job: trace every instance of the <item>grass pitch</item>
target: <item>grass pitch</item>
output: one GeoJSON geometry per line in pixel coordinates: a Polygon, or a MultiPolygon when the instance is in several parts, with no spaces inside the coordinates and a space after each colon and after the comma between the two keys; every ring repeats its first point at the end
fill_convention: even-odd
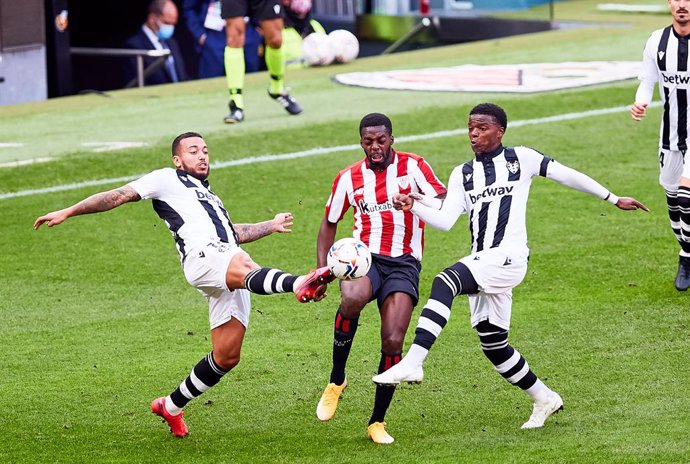
{"type": "MultiPolygon", "coordinates": [[[[618,211],[611,205],[544,179],[535,180],[528,210],[528,229],[532,254],[527,279],[515,290],[511,341],[540,376],[563,396],[566,408],[539,431],[519,430],[532,408],[527,396],[501,379],[481,353],[476,336],[469,327],[466,300],[457,298],[450,322],[427,361],[425,383],[398,389],[386,419],[396,443],[385,447],[368,442],[365,430],[373,400],[373,376],[379,360],[379,319],[374,306],[364,310],[348,366],[349,386],[333,421],[320,424],[314,409],[329,376],[333,318],[338,299],[336,285],[322,303],[301,305],[291,296],[255,297],[241,363],[224,381],[187,407],[191,436],[179,441],[147,410],[150,400],[171,391],[210,348],[206,303],[184,280],[170,234],[145,201],[103,214],[73,218],[57,228],[32,231],[34,217],[116,184],[0,200],[0,231],[2,238],[0,393],[3,397],[1,462],[516,462],[689,462],[687,345],[690,338],[689,296],[673,289],[677,247],[668,226],[663,193],[657,182],[656,146],[660,109],[637,125],[624,113],[508,129],[504,143],[529,145],[596,178],[620,195],[633,195],[653,209],[650,214],[618,211]]],[[[605,59],[639,59],[648,32],[667,23],[665,17],[625,14],[626,26],[573,29],[363,60],[344,67],[297,71],[288,80],[305,108],[304,116],[288,117],[264,95],[265,75],[250,75],[246,95],[249,119],[239,126],[222,126],[225,98],[221,79],[113,93],[113,98],[76,97],[0,109],[2,142],[23,142],[24,147],[0,154],[4,161],[52,156],[56,161],[0,170],[0,191],[7,193],[143,173],[169,163],[169,142],[179,131],[198,130],[208,138],[213,162],[357,143],[357,121],[368,111],[383,111],[391,116],[397,137],[464,127],[468,110],[481,100],[502,104],[513,121],[630,104],[636,82],[533,95],[479,95],[382,91],[339,87],[328,79],[336,71],[479,63],[605,59]],[[150,143],[150,147],[105,153],[87,151],[82,142],[133,141],[150,143]]],[[[257,262],[301,273],[314,265],[316,234],[333,177],[339,169],[363,156],[356,149],[318,156],[216,169],[210,179],[235,222],[263,221],[280,211],[293,211],[296,221],[292,235],[273,236],[245,246],[257,262]]],[[[428,229],[421,292],[424,301],[434,275],[470,249],[465,217],[448,234],[428,229]]],[[[473,156],[464,136],[395,144],[397,148],[426,156],[444,182],[454,166],[473,156]]],[[[594,12],[595,1],[557,3],[558,10],[575,13],[609,22],[613,19],[594,12]]],[[[350,222],[340,225],[339,236],[348,235],[350,222]]]]}

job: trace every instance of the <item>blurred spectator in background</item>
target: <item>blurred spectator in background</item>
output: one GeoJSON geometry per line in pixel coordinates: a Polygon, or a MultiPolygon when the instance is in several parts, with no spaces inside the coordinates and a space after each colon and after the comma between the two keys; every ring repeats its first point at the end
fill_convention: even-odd
{"type": "MultiPolygon", "coordinates": [[[[178,19],[178,10],[172,0],[152,0],[149,5],[146,21],[138,32],[125,42],[125,48],[151,50],[169,49],[171,53],[164,63],[145,78],[145,85],[153,85],[183,81],[188,79],[182,54],[178,45],[173,36],[178,19]]],[[[135,57],[128,60],[125,72],[126,82],[130,82],[137,74],[135,57]]],[[[151,64],[156,58],[144,57],[144,64],[145,68],[151,64]]]]}
{"type": "Polygon", "coordinates": [[[311,18],[310,12],[312,7],[312,0],[281,0],[284,8],[285,14],[284,20],[285,28],[283,32],[283,48],[285,52],[286,63],[289,68],[302,67],[302,39],[314,32],[327,33],[322,25],[316,20],[311,18]]]}
{"type": "MultiPolygon", "coordinates": [[[[219,77],[225,75],[224,58],[224,52],[226,44],[225,21],[221,16],[221,2],[214,0],[184,0],[183,7],[183,15],[188,28],[195,40],[197,51],[199,55],[199,78],[219,77]]],[[[247,23],[246,28],[244,51],[246,72],[255,72],[260,70],[260,50],[262,46],[262,38],[255,24],[247,23]]]]}

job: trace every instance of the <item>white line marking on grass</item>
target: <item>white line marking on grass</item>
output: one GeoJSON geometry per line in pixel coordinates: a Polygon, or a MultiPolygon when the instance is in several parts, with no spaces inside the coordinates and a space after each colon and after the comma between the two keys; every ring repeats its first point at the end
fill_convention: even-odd
{"type": "Polygon", "coordinates": [[[4,143],[0,143],[0,148],[15,148],[24,146],[24,144],[22,143],[16,143],[6,142],[4,143]]]}
{"type": "MultiPolygon", "coordinates": [[[[212,169],[220,169],[228,167],[301,158],[361,149],[359,144],[328,147],[320,147],[296,152],[273,155],[265,155],[212,163],[212,169]]],[[[127,183],[140,177],[144,174],[123,177],[93,180],[76,183],[59,185],[40,189],[31,189],[5,193],[0,193],[0,200],[12,198],[79,189],[85,187],[127,183]]],[[[547,117],[509,122],[509,127],[519,127],[543,123],[548,123],[579,119],[609,114],[629,111],[631,106],[620,106],[565,114],[547,117]]],[[[426,134],[399,137],[395,138],[399,142],[417,141],[454,136],[468,133],[466,128],[442,131],[426,134]]],[[[652,107],[661,106],[661,102],[655,102],[648,105],[652,107]]]]}
{"type": "Polygon", "coordinates": [[[85,142],[80,145],[87,148],[94,148],[93,152],[103,152],[108,151],[119,150],[129,148],[137,148],[146,147],[150,144],[143,142],[85,142]]]}
{"type": "Polygon", "coordinates": [[[15,167],[33,164],[36,163],[43,163],[48,162],[53,160],[55,158],[45,157],[40,158],[36,158],[23,160],[19,160],[10,162],[0,163],[0,168],[9,167],[15,167]]]}

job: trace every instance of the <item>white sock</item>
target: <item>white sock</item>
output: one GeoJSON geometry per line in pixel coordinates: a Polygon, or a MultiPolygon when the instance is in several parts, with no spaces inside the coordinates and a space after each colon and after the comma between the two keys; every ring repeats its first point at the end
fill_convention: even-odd
{"type": "Polygon", "coordinates": [[[538,377],[534,385],[526,390],[525,391],[532,397],[535,402],[540,401],[545,401],[551,391],[538,377]]]}
{"type": "Polygon", "coordinates": [[[182,409],[176,406],[171,399],[170,396],[167,396],[164,405],[165,403],[165,408],[168,413],[173,416],[178,415],[182,412],[182,409]]]}
{"type": "Polygon", "coordinates": [[[421,345],[412,344],[404,358],[410,363],[414,365],[422,365],[426,358],[430,350],[428,350],[420,346],[421,345]]]}

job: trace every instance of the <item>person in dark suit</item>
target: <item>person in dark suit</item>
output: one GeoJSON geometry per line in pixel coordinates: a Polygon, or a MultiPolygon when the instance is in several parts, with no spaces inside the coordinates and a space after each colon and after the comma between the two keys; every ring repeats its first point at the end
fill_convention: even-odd
{"type": "MultiPolygon", "coordinates": [[[[221,18],[220,2],[216,0],[184,0],[183,7],[183,15],[186,25],[196,42],[196,50],[199,55],[199,78],[219,77],[225,75],[224,54],[226,43],[225,20],[221,18]]],[[[246,31],[246,37],[244,49],[246,72],[260,71],[259,49],[262,45],[262,37],[258,30],[258,25],[252,24],[247,24],[246,31]]]]}
{"type": "MultiPolygon", "coordinates": [[[[144,79],[146,85],[152,85],[177,82],[189,79],[186,71],[183,57],[180,49],[173,36],[178,19],[178,10],[173,0],[152,0],[149,6],[146,20],[138,32],[125,42],[125,48],[150,50],[161,49],[170,49],[171,53],[164,63],[144,79]]],[[[125,71],[126,82],[129,82],[136,77],[136,58],[131,58],[128,62],[125,71]]],[[[156,59],[145,56],[144,61],[145,68],[156,59]]]]}

